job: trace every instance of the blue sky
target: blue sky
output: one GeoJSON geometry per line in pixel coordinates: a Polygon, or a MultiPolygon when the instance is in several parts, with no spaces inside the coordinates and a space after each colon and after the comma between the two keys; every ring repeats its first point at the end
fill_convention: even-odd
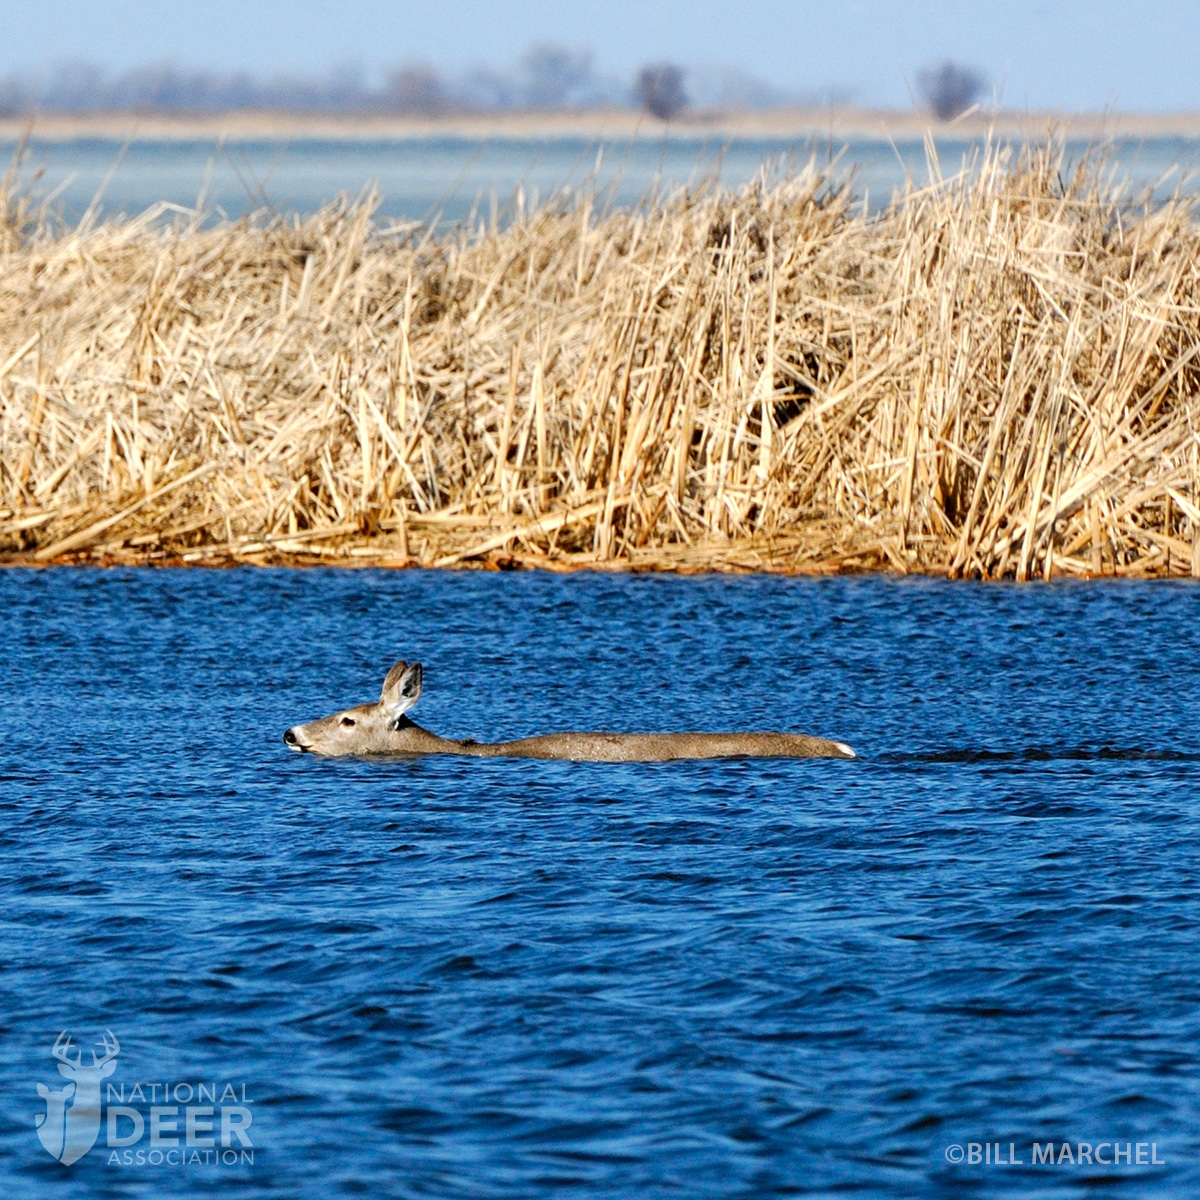
{"type": "Polygon", "coordinates": [[[534,42],[552,42],[593,51],[597,70],[626,76],[648,61],[674,60],[690,68],[739,67],[781,88],[800,92],[843,87],[861,102],[907,107],[918,69],[946,56],[981,69],[998,89],[1005,107],[1163,111],[1200,107],[1200,0],[1009,0],[1005,3],[929,0],[613,0],[565,3],[542,0],[257,0],[108,0],[3,0],[0,4],[0,74],[38,72],[64,60],[81,59],[115,70],[157,62],[209,69],[321,73],[343,64],[358,64],[368,72],[420,60],[450,73],[481,64],[507,68],[534,42]]]}

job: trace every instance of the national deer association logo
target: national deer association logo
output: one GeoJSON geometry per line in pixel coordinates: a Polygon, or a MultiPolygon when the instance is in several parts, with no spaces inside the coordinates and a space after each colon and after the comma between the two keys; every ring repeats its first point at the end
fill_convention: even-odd
{"type": "MultiPolygon", "coordinates": [[[[46,1110],[35,1115],[35,1130],[44,1150],[65,1167],[78,1162],[102,1140],[101,1156],[107,1167],[200,1167],[221,1168],[253,1166],[255,1149],[251,1136],[253,1100],[248,1096],[246,1083],[225,1079],[130,1079],[126,1070],[119,1081],[113,1079],[121,1046],[115,1034],[109,1028],[90,1051],[91,1064],[84,1062],[85,1048],[76,1048],[65,1029],[55,1040],[50,1052],[66,1085],[57,1089],[40,1082],[36,1086],[46,1110]]],[[[136,1049],[132,1067],[137,1071],[136,1049]]]]}

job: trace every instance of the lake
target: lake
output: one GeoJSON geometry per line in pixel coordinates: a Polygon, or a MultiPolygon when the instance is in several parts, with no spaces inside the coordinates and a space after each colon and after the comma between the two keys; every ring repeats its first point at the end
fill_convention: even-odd
{"type": "Polygon", "coordinates": [[[1182,1196],[1200,1188],[1200,750],[1200,589],[1188,583],[993,585],[883,579],[246,570],[0,571],[5,686],[0,835],[0,1087],[0,1193],[25,1199],[207,1195],[445,1197],[865,1195],[1078,1197],[1101,1183],[1110,1197],[1182,1196]],[[625,765],[490,760],[332,761],[288,753],[280,737],[289,725],[376,697],[385,670],[400,656],[426,667],[417,721],[443,735],[494,739],[559,729],[791,729],[849,740],[857,762],[747,760],[625,765]]]}
{"type": "MultiPolygon", "coordinates": [[[[642,138],[630,141],[568,137],[488,140],[460,137],[400,139],[284,140],[149,140],[129,142],[99,138],[31,141],[22,180],[71,225],[96,201],[99,212],[137,214],[162,201],[188,209],[199,203],[212,219],[239,218],[248,213],[310,213],[342,195],[352,198],[377,187],[383,220],[461,222],[472,213],[489,220],[494,206],[503,220],[520,188],[528,206],[571,188],[597,192],[604,202],[631,206],[652,192],[716,179],[734,188],[756,178],[765,163],[781,168],[836,159],[840,179],[849,177],[857,194],[873,209],[887,202],[908,177],[921,184],[929,179],[925,142],[917,138],[819,142],[791,139],[642,138]]],[[[1200,142],[1178,136],[1111,141],[1108,174],[1114,186],[1126,182],[1134,194],[1149,187],[1160,199],[1178,188],[1191,195],[1197,191],[1200,142]]],[[[936,145],[942,172],[951,175],[980,152],[980,140],[939,138],[936,145]]],[[[1091,148],[1089,141],[1071,141],[1067,145],[1067,163],[1077,163],[1091,148]]],[[[16,143],[0,141],[0,161],[11,161],[16,143]]]]}

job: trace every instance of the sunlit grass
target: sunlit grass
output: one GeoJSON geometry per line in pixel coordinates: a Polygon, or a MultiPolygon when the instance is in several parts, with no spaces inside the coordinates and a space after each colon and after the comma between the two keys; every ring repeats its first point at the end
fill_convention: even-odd
{"type": "Polygon", "coordinates": [[[1137,207],[1108,188],[1099,164],[1064,176],[1060,154],[1050,144],[1021,155],[994,147],[966,174],[905,195],[873,215],[817,167],[730,193],[711,188],[651,198],[634,211],[599,211],[589,198],[556,201],[510,220],[442,234],[375,223],[370,202],[332,207],[303,221],[206,227],[184,216],[168,229],[162,212],[58,232],[0,193],[0,546],[9,558],[196,561],[297,559],[442,563],[481,561],[669,568],[881,569],[1027,578],[1057,573],[1200,574],[1200,232],[1185,201],[1137,207]]]}

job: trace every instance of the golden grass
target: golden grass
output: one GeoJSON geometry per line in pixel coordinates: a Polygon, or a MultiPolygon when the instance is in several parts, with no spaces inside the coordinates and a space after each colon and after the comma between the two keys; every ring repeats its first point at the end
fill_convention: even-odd
{"type": "Polygon", "coordinates": [[[376,224],[370,202],[334,207],[303,221],[201,228],[187,217],[166,229],[162,212],[60,232],[31,223],[7,187],[0,191],[0,552],[8,561],[305,561],[823,571],[869,569],[1024,579],[1062,574],[1200,574],[1200,230],[1183,201],[1136,208],[1107,193],[1098,167],[1061,179],[1062,163],[1050,144],[1022,155],[991,148],[973,172],[903,196],[885,213],[867,216],[817,168],[732,194],[709,189],[648,201],[636,212],[599,212],[587,197],[517,214],[511,223],[448,234],[376,224]]]}

